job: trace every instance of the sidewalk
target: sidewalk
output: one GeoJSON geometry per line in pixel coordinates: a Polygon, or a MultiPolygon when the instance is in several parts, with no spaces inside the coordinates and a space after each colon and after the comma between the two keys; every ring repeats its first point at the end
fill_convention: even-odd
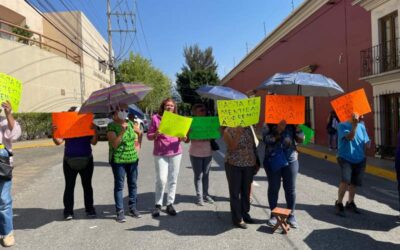
{"type": "MultiPolygon", "coordinates": [[[[371,157],[367,157],[367,165],[366,172],[373,175],[387,179],[392,181],[396,181],[396,174],[394,168],[394,161],[387,160],[371,157]]],[[[336,157],[336,151],[329,151],[327,147],[315,144],[310,144],[306,146],[302,145],[298,147],[299,152],[310,155],[317,158],[324,159],[331,162],[335,163],[337,162],[336,157]]]]}
{"type": "Polygon", "coordinates": [[[29,148],[44,147],[46,147],[55,146],[55,145],[52,139],[48,138],[44,138],[46,139],[29,140],[23,141],[18,141],[13,143],[13,150],[29,148]]]}

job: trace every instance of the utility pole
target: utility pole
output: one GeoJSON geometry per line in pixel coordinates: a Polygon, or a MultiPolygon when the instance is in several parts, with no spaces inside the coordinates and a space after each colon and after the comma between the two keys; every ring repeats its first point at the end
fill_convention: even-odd
{"type": "Polygon", "coordinates": [[[112,45],[112,32],[120,32],[118,33],[125,32],[136,32],[136,30],[133,26],[131,29],[124,29],[112,30],[111,19],[112,16],[116,16],[118,17],[123,16],[126,18],[127,16],[131,17],[135,17],[135,16],[134,12],[111,12],[111,5],[110,1],[112,0],[107,0],[107,9],[108,29],[107,27],[108,35],[108,42],[109,56],[109,60],[108,64],[110,71],[110,85],[114,84],[114,77],[115,69],[113,52],[112,45]]]}

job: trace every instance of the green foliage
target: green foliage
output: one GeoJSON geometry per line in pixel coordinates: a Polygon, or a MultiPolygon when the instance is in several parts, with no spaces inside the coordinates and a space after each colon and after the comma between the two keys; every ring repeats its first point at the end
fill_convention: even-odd
{"type": "Polygon", "coordinates": [[[184,49],[185,65],[181,68],[182,72],[177,74],[177,86],[183,102],[191,104],[202,102],[201,98],[197,94],[195,90],[201,86],[206,85],[219,85],[219,78],[217,72],[217,65],[213,56],[211,47],[206,48],[205,50],[201,50],[197,44],[192,46],[186,47],[184,49]]]}
{"type": "Polygon", "coordinates": [[[19,123],[21,125],[22,133],[21,140],[25,139],[29,140],[51,136],[51,130],[52,124],[51,113],[16,113],[12,115],[19,123]]]}
{"type": "Polygon", "coordinates": [[[131,53],[129,59],[125,60],[119,64],[116,73],[116,82],[140,82],[152,87],[154,89],[137,105],[145,111],[146,107],[150,110],[157,111],[162,100],[166,98],[171,96],[171,83],[168,77],[162,72],[158,69],[153,66],[150,61],[144,58],[138,54],[131,53]]]}
{"type": "MultiPolygon", "coordinates": [[[[19,28],[12,28],[12,32],[15,34],[28,38],[31,38],[33,35],[33,33],[29,31],[19,28]]],[[[27,39],[22,38],[18,37],[18,42],[20,42],[25,44],[29,44],[29,40],[27,39]]],[[[25,29],[29,29],[29,26],[27,25],[24,26],[25,29]]]]}

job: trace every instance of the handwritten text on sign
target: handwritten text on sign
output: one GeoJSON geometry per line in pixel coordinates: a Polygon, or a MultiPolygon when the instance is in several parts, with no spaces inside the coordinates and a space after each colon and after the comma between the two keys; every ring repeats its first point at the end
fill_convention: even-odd
{"type": "Polygon", "coordinates": [[[2,73],[0,73],[0,103],[7,101],[7,100],[10,101],[12,108],[14,112],[18,112],[22,91],[22,85],[20,81],[12,77],[2,73]]]}
{"type": "Polygon", "coordinates": [[[283,120],[285,120],[287,124],[303,124],[305,120],[305,96],[296,96],[274,95],[266,95],[265,114],[265,122],[268,123],[276,124],[283,120]]]}
{"type": "Polygon", "coordinates": [[[351,118],[354,112],[358,113],[359,115],[363,115],[371,112],[371,108],[368,102],[364,89],[360,89],[355,91],[354,91],[340,97],[332,101],[331,100],[331,104],[341,122],[345,121],[351,118]]]}
{"type": "Polygon", "coordinates": [[[239,126],[244,127],[248,126],[253,125],[259,122],[260,108],[260,104],[261,100],[260,97],[255,97],[253,98],[237,100],[218,100],[217,103],[219,121],[221,126],[233,127],[237,127],[239,126]]]}
{"type": "Polygon", "coordinates": [[[165,135],[173,137],[177,137],[181,138],[186,136],[190,128],[192,122],[192,118],[190,118],[182,116],[166,111],[164,111],[161,122],[159,128],[159,132],[165,135]]]}
{"type": "Polygon", "coordinates": [[[85,136],[90,136],[95,134],[95,132],[92,127],[93,127],[93,114],[79,114],[76,112],[61,112],[59,113],[52,113],[52,121],[53,125],[57,127],[53,137],[58,138],[73,138],[85,136]]]}
{"type": "Polygon", "coordinates": [[[220,131],[219,128],[220,128],[219,121],[218,117],[193,117],[193,121],[191,125],[190,132],[190,136],[189,134],[190,139],[198,140],[207,139],[217,139],[221,137],[220,131]]]}

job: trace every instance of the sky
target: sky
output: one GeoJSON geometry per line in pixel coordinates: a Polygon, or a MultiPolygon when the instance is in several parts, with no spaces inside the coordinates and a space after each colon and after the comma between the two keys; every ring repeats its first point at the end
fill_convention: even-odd
{"type": "MultiPolygon", "coordinates": [[[[292,7],[297,8],[304,0],[191,0],[135,0],[118,0],[111,0],[111,6],[114,11],[124,11],[133,9],[136,14],[136,31],[125,43],[125,51],[129,50],[130,38],[136,36],[130,51],[140,54],[150,60],[154,66],[166,74],[173,82],[184,64],[183,47],[198,44],[202,49],[212,47],[214,56],[218,65],[218,74],[221,79],[246,56],[247,50],[250,51],[281,23],[292,11],[292,7]]],[[[43,3],[50,2],[58,10],[66,10],[64,3],[71,9],[79,9],[86,15],[107,41],[106,0],[29,0],[36,6],[38,1],[43,3]]],[[[116,56],[123,54],[120,49],[124,43],[125,36],[120,37],[119,33],[113,33],[113,46],[116,56]]],[[[118,28],[117,18],[113,17],[112,28],[118,28]]],[[[120,17],[120,27],[125,28],[124,18],[120,17]]]]}

